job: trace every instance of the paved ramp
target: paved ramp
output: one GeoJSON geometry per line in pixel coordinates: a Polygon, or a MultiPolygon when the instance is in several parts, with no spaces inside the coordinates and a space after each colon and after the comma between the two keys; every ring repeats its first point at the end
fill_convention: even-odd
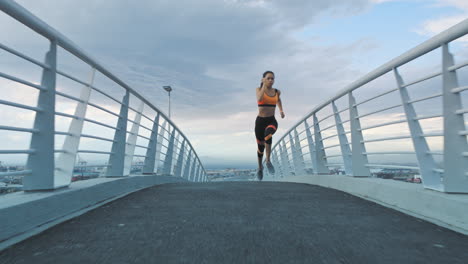
{"type": "Polygon", "coordinates": [[[221,182],[217,183],[181,183],[160,185],[134,193],[46,231],[0,253],[0,263],[468,263],[468,237],[335,190],[305,184],[262,182],[221,182]]]}

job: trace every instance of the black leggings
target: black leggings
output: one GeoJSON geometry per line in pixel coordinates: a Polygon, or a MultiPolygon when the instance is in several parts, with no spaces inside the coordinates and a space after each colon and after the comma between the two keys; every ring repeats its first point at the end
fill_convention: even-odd
{"type": "Polygon", "coordinates": [[[265,148],[265,143],[270,144],[272,144],[272,135],[276,132],[278,125],[278,124],[274,116],[267,117],[263,117],[257,116],[255,123],[255,132],[258,148],[257,152],[258,156],[259,157],[263,157],[263,153],[265,148]]]}

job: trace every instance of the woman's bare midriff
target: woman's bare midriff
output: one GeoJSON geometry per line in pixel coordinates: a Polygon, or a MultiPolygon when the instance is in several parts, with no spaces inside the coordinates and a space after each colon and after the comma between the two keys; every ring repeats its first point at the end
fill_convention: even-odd
{"type": "Polygon", "coordinates": [[[259,106],[259,111],[258,116],[263,117],[268,117],[273,116],[275,115],[275,111],[276,107],[273,107],[259,106]]]}

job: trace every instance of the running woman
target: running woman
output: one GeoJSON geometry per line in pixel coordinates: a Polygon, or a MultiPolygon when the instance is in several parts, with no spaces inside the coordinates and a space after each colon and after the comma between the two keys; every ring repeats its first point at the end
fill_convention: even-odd
{"type": "Polygon", "coordinates": [[[282,103],[280,98],[281,92],[278,90],[272,87],[274,82],[275,76],[272,71],[266,71],[263,76],[260,87],[256,88],[256,95],[259,111],[255,124],[255,132],[258,148],[257,150],[258,162],[259,167],[257,173],[257,178],[262,181],[263,177],[263,167],[262,163],[264,151],[266,146],[266,156],[265,163],[270,173],[274,173],[275,171],[270,159],[272,139],[273,134],[277,131],[278,124],[275,118],[275,114],[276,104],[279,107],[281,118],[285,117],[282,106],[282,103]]]}

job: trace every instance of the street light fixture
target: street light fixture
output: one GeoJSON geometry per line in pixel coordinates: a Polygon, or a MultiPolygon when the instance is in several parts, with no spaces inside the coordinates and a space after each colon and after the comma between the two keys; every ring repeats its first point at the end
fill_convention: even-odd
{"type": "Polygon", "coordinates": [[[171,110],[170,97],[170,93],[172,90],[171,86],[163,86],[163,89],[167,91],[169,95],[169,120],[171,117],[171,110]]]}

